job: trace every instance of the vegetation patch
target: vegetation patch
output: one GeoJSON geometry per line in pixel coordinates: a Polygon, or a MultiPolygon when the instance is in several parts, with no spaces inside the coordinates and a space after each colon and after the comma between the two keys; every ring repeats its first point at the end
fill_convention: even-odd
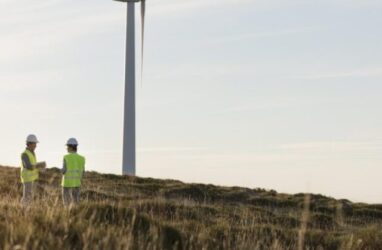
{"type": "Polygon", "coordinates": [[[221,187],[212,185],[188,184],[179,181],[111,175],[104,175],[93,172],[86,172],[81,195],[82,202],[75,207],[67,208],[62,207],[60,183],[61,175],[59,169],[49,169],[41,174],[36,186],[35,201],[30,207],[23,207],[20,203],[22,188],[19,182],[19,168],[0,167],[1,180],[0,185],[0,249],[164,249],[297,249],[302,246],[306,249],[342,249],[347,250],[382,249],[382,204],[355,204],[345,200],[338,200],[320,195],[311,195],[308,210],[304,201],[307,194],[288,195],[262,189],[252,189],[237,187],[221,187]]]}

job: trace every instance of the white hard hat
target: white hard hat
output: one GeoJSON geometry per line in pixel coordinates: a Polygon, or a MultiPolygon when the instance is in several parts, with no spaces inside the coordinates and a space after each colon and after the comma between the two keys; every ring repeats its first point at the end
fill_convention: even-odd
{"type": "Polygon", "coordinates": [[[39,141],[37,139],[36,135],[32,134],[31,134],[27,136],[26,142],[29,143],[27,142],[32,143],[38,143],[39,141]]]}
{"type": "Polygon", "coordinates": [[[70,140],[69,138],[66,144],[67,145],[72,145],[77,146],[78,145],[78,141],[74,138],[70,138],[70,140]]]}

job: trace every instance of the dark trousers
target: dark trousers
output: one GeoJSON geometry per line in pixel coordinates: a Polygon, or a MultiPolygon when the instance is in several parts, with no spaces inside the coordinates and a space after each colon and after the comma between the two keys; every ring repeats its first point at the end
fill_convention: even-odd
{"type": "Polygon", "coordinates": [[[34,182],[25,182],[27,183],[23,183],[23,195],[21,201],[22,204],[24,205],[28,205],[32,202],[33,198],[33,196],[34,182]]]}
{"type": "Polygon", "coordinates": [[[67,187],[63,187],[62,190],[62,197],[64,206],[68,206],[69,205],[78,203],[80,200],[80,187],[75,187],[71,188],[67,187]]]}

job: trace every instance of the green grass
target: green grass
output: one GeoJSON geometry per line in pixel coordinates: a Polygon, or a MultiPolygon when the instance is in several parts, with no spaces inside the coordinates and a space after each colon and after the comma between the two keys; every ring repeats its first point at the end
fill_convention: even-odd
{"type": "Polygon", "coordinates": [[[41,175],[38,185],[34,204],[28,208],[22,207],[19,202],[22,193],[18,168],[0,167],[0,249],[382,249],[382,205],[356,204],[346,200],[337,200],[319,195],[302,194],[288,195],[262,189],[254,189],[196,184],[186,184],[178,181],[99,174],[94,172],[88,172],[85,176],[81,204],[70,209],[62,208],[59,182],[61,177],[59,169],[50,169],[41,175]]]}

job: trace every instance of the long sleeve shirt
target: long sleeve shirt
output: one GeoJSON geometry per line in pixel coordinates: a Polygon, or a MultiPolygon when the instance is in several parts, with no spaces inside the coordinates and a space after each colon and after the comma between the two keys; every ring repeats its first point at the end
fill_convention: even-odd
{"type": "MultiPolygon", "coordinates": [[[[31,170],[35,167],[32,165],[28,156],[26,153],[23,153],[21,157],[22,159],[22,163],[24,168],[31,170]]],[[[29,150],[34,156],[35,154],[34,152],[29,150]]]]}
{"type": "Polygon", "coordinates": [[[63,161],[63,168],[61,170],[63,175],[64,174],[65,174],[67,170],[65,158],[63,161]]]}

